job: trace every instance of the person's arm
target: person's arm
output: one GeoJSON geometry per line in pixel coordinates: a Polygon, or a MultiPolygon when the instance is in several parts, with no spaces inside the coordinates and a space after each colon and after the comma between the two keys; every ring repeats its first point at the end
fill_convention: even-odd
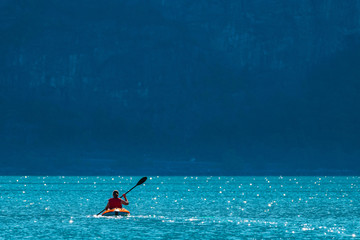
{"type": "Polygon", "coordinates": [[[120,199],[122,200],[122,204],[127,205],[129,204],[129,202],[125,194],[121,195],[123,196],[125,200],[120,199]]]}
{"type": "Polygon", "coordinates": [[[109,202],[108,202],[105,208],[105,210],[108,210],[109,208],[109,202]]]}

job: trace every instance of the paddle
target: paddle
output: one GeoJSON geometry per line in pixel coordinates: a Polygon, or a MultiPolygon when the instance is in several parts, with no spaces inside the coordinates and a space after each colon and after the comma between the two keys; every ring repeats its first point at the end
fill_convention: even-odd
{"type": "MultiPolygon", "coordinates": [[[[143,184],[147,179],[147,177],[144,177],[140,179],[137,184],[125,193],[125,195],[135,188],[136,187],[143,184]]],[[[106,210],[107,209],[103,209],[102,211],[97,214],[98,215],[102,213],[102,212],[106,210]]],[[[121,195],[120,199],[122,197],[121,195]]]]}

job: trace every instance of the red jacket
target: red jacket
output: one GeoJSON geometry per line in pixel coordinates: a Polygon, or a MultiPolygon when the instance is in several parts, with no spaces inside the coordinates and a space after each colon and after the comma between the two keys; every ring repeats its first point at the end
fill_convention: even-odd
{"type": "Polygon", "coordinates": [[[109,202],[109,207],[110,209],[117,208],[122,208],[122,200],[119,198],[111,198],[107,201],[109,202]]]}

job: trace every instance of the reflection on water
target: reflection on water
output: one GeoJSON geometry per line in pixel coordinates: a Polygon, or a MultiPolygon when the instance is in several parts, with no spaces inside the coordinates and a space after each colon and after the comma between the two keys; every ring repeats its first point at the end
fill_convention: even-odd
{"type": "Polygon", "coordinates": [[[38,238],[70,238],[87,239],[109,237],[109,238],[120,237],[144,239],[181,238],[204,238],[212,239],[225,238],[229,239],[248,238],[260,239],[265,238],[357,238],[360,233],[360,215],[359,188],[360,178],[356,177],[149,177],[145,185],[139,186],[127,195],[131,204],[125,207],[132,213],[130,217],[104,217],[95,215],[104,208],[114,189],[118,189],[122,194],[135,185],[141,177],[86,177],[82,176],[74,177],[61,176],[57,177],[44,177],[30,176],[8,177],[0,177],[0,239],[33,237],[38,238]]]}

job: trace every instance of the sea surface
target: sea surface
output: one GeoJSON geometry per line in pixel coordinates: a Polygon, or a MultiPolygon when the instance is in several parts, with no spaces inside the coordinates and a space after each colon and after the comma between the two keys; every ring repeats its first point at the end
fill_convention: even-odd
{"type": "Polygon", "coordinates": [[[130,203],[126,208],[132,213],[130,217],[103,217],[95,215],[104,208],[114,189],[124,193],[135,185],[142,176],[135,177],[121,176],[1,176],[0,181],[0,239],[151,239],[340,239],[360,239],[360,196],[359,191],[360,177],[267,177],[263,176],[249,177],[199,177],[193,176],[171,177],[157,176],[149,177],[145,184],[137,187],[127,195],[130,203]]]}

